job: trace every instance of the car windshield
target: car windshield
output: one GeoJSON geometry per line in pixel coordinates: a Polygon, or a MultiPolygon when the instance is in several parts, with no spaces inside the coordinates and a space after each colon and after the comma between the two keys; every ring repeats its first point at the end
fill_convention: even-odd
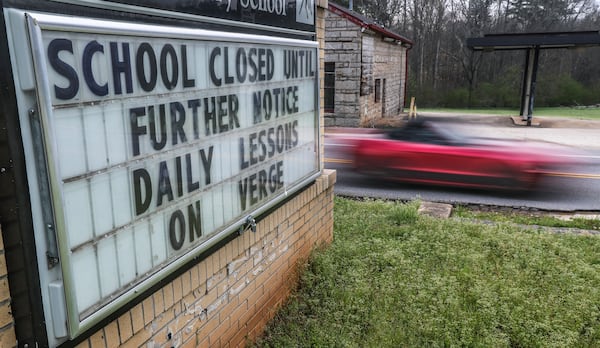
{"type": "Polygon", "coordinates": [[[435,129],[436,132],[446,139],[449,145],[456,145],[456,146],[469,144],[472,142],[469,138],[457,131],[453,128],[444,127],[438,124],[431,124],[432,129],[435,129]]]}
{"type": "Polygon", "coordinates": [[[454,131],[424,120],[410,121],[402,128],[390,131],[388,135],[391,139],[403,141],[430,144],[456,146],[461,146],[469,143],[468,139],[454,131]]]}

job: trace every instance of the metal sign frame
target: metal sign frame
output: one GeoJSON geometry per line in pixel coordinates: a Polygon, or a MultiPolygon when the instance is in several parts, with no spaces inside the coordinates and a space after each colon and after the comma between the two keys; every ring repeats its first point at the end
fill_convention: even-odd
{"type": "MultiPolygon", "coordinates": [[[[314,151],[316,166],[302,174],[300,178],[279,190],[273,198],[256,206],[220,227],[206,240],[171,260],[163,267],[153,269],[149,276],[135,282],[117,295],[108,299],[82,317],[82,311],[78,306],[73,281],[71,249],[67,242],[65,217],[64,194],[57,162],[57,150],[53,144],[54,129],[53,116],[55,111],[52,101],[46,53],[44,49],[43,36],[46,31],[82,33],[93,35],[109,35],[139,37],[166,40],[170,39],[233,43],[249,43],[257,45],[294,47],[310,50],[318,58],[318,42],[277,37],[212,31],[199,29],[139,24],[30,12],[22,12],[27,19],[34,69],[44,150],[44,158],[47,165],[50,194],[50,202],[41,202],[50,205],[53,212],[55,226],[50,232],[56,231],[59,256],[63,279],[69,337],[73,338],[90,328],[159,282],[171,273],[190,261],[225,238],[238,231],[252,216],[259,216],[286,199],[289,195],[298,191],[317,178],[321,170],[319,120],[318,73],[314,77],[314,110],[313,114],[314,130],[314,151]]],[[[62,288],[57,286],[59,293],[62,288]]]]}

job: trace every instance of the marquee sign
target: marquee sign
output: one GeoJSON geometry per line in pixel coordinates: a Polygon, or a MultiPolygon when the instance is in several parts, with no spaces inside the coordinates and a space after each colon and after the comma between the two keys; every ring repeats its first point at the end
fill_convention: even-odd
{"type": "Polygon", "coordinates": [[[196,1],[180,0],[165,1],[161,0],[111,0],[120,3],[134,5],[139,5],[152,8],[174,11],[182,13],[207,16],[244,22],[311,32],[315,32],[315,0],[200,0],[196,1]]]}
{"type": "Polygon", "coordinates": [[[320,171],[319,161],[317,86],[317,42],[310,41],[100,20],[33,13],[27,15],[39,102],[44,155],[47,167],[60,264],[62,271],[70,336],[87,328],[200,253],[239,229],[248,216],[257,216],[316,178],[320,171]]]}

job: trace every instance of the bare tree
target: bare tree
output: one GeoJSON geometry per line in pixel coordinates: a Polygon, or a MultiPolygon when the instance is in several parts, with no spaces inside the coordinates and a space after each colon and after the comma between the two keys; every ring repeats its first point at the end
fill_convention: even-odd
{"type": "Polygon", "coordinates": [[[391,28],[397,24],[398,20],[402,13],[403,9],[403,2],[396,0],[373,0],[371,1],[364,1],[360,3],[358,10],[364,15],[374,19],[381,25],[387,28],[391,28]]]}
{"type": "Polygon", "coordinates": [[[416,60],[412,62],[413,66],[417,65],[417,73],[419,85],[427,83],[433,85],[436,76],[439,63],[439,52],[441,48],[442,40],[441,33],[444,29],[447,1],[445,0],[412,0],[407,10],[409,23],[409,28],[411,28],[413,39],[417,42],[416,47],[418,54],[416,60]]]}
{"type": "MultiPolygon", "coordinates": [[[[474,92],[479,92],[480,82],[485,81],[490,84],[511,83],[510,90],[520,83],[519,75],[524,61],[524,53],[519,51],[490,54],[473,52],[465,46],[467,37],[479,37],[487,33],[590,30],[600,30],[600,14],[595,0],[359,0],[354,0],[355,10],[374,19],[382,25],[412,39],[414,44],[409,61],[411,82],[409,86],[424,103],[437,103],[442,96],[455,89],[466,89],[468,94],[465,103],[472,106],[474,92]],[[516,81],[508,81],[508,76],[516,81]]],[[[564,75],[571,76],[590,86],[597,86],[600,92],[599,49],[544,52],[540,68],[541,79],[564,75]]]]}

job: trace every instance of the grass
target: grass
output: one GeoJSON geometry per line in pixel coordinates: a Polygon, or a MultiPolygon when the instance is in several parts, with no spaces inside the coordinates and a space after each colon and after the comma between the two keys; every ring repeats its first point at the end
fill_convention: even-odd
{"type": "Polygon", "coordinates": [[[521,229],[511,224],[485,225],[453,219],[443,220],[417,215],[417,203],[404,204],[379,201],[360,202],[336,197],[334,242],[327,248],[314,253],[304,272],[299,289],[269,325],[263,337],[255,343],[255,347],[434,347],[457,346],[484,347],[600,347],[600,240],[593,236],[558,235],[521,229]]]}
{"type": "MultiPolygon", "coordinates": [[[[561,117],[583,119],[600,119],[600,108],[588,108],[566,107],[540,107],[534,109],[533,114],[534,116],[545,117],[561,117]]],[[[437,108],[419,108],[418,111],[423,112],[449,112],[453,113],[476,114],[505,115],[519,115],[519,109],[503,109],[497,108],[479,109],[459,109],[437,108]]]]}

